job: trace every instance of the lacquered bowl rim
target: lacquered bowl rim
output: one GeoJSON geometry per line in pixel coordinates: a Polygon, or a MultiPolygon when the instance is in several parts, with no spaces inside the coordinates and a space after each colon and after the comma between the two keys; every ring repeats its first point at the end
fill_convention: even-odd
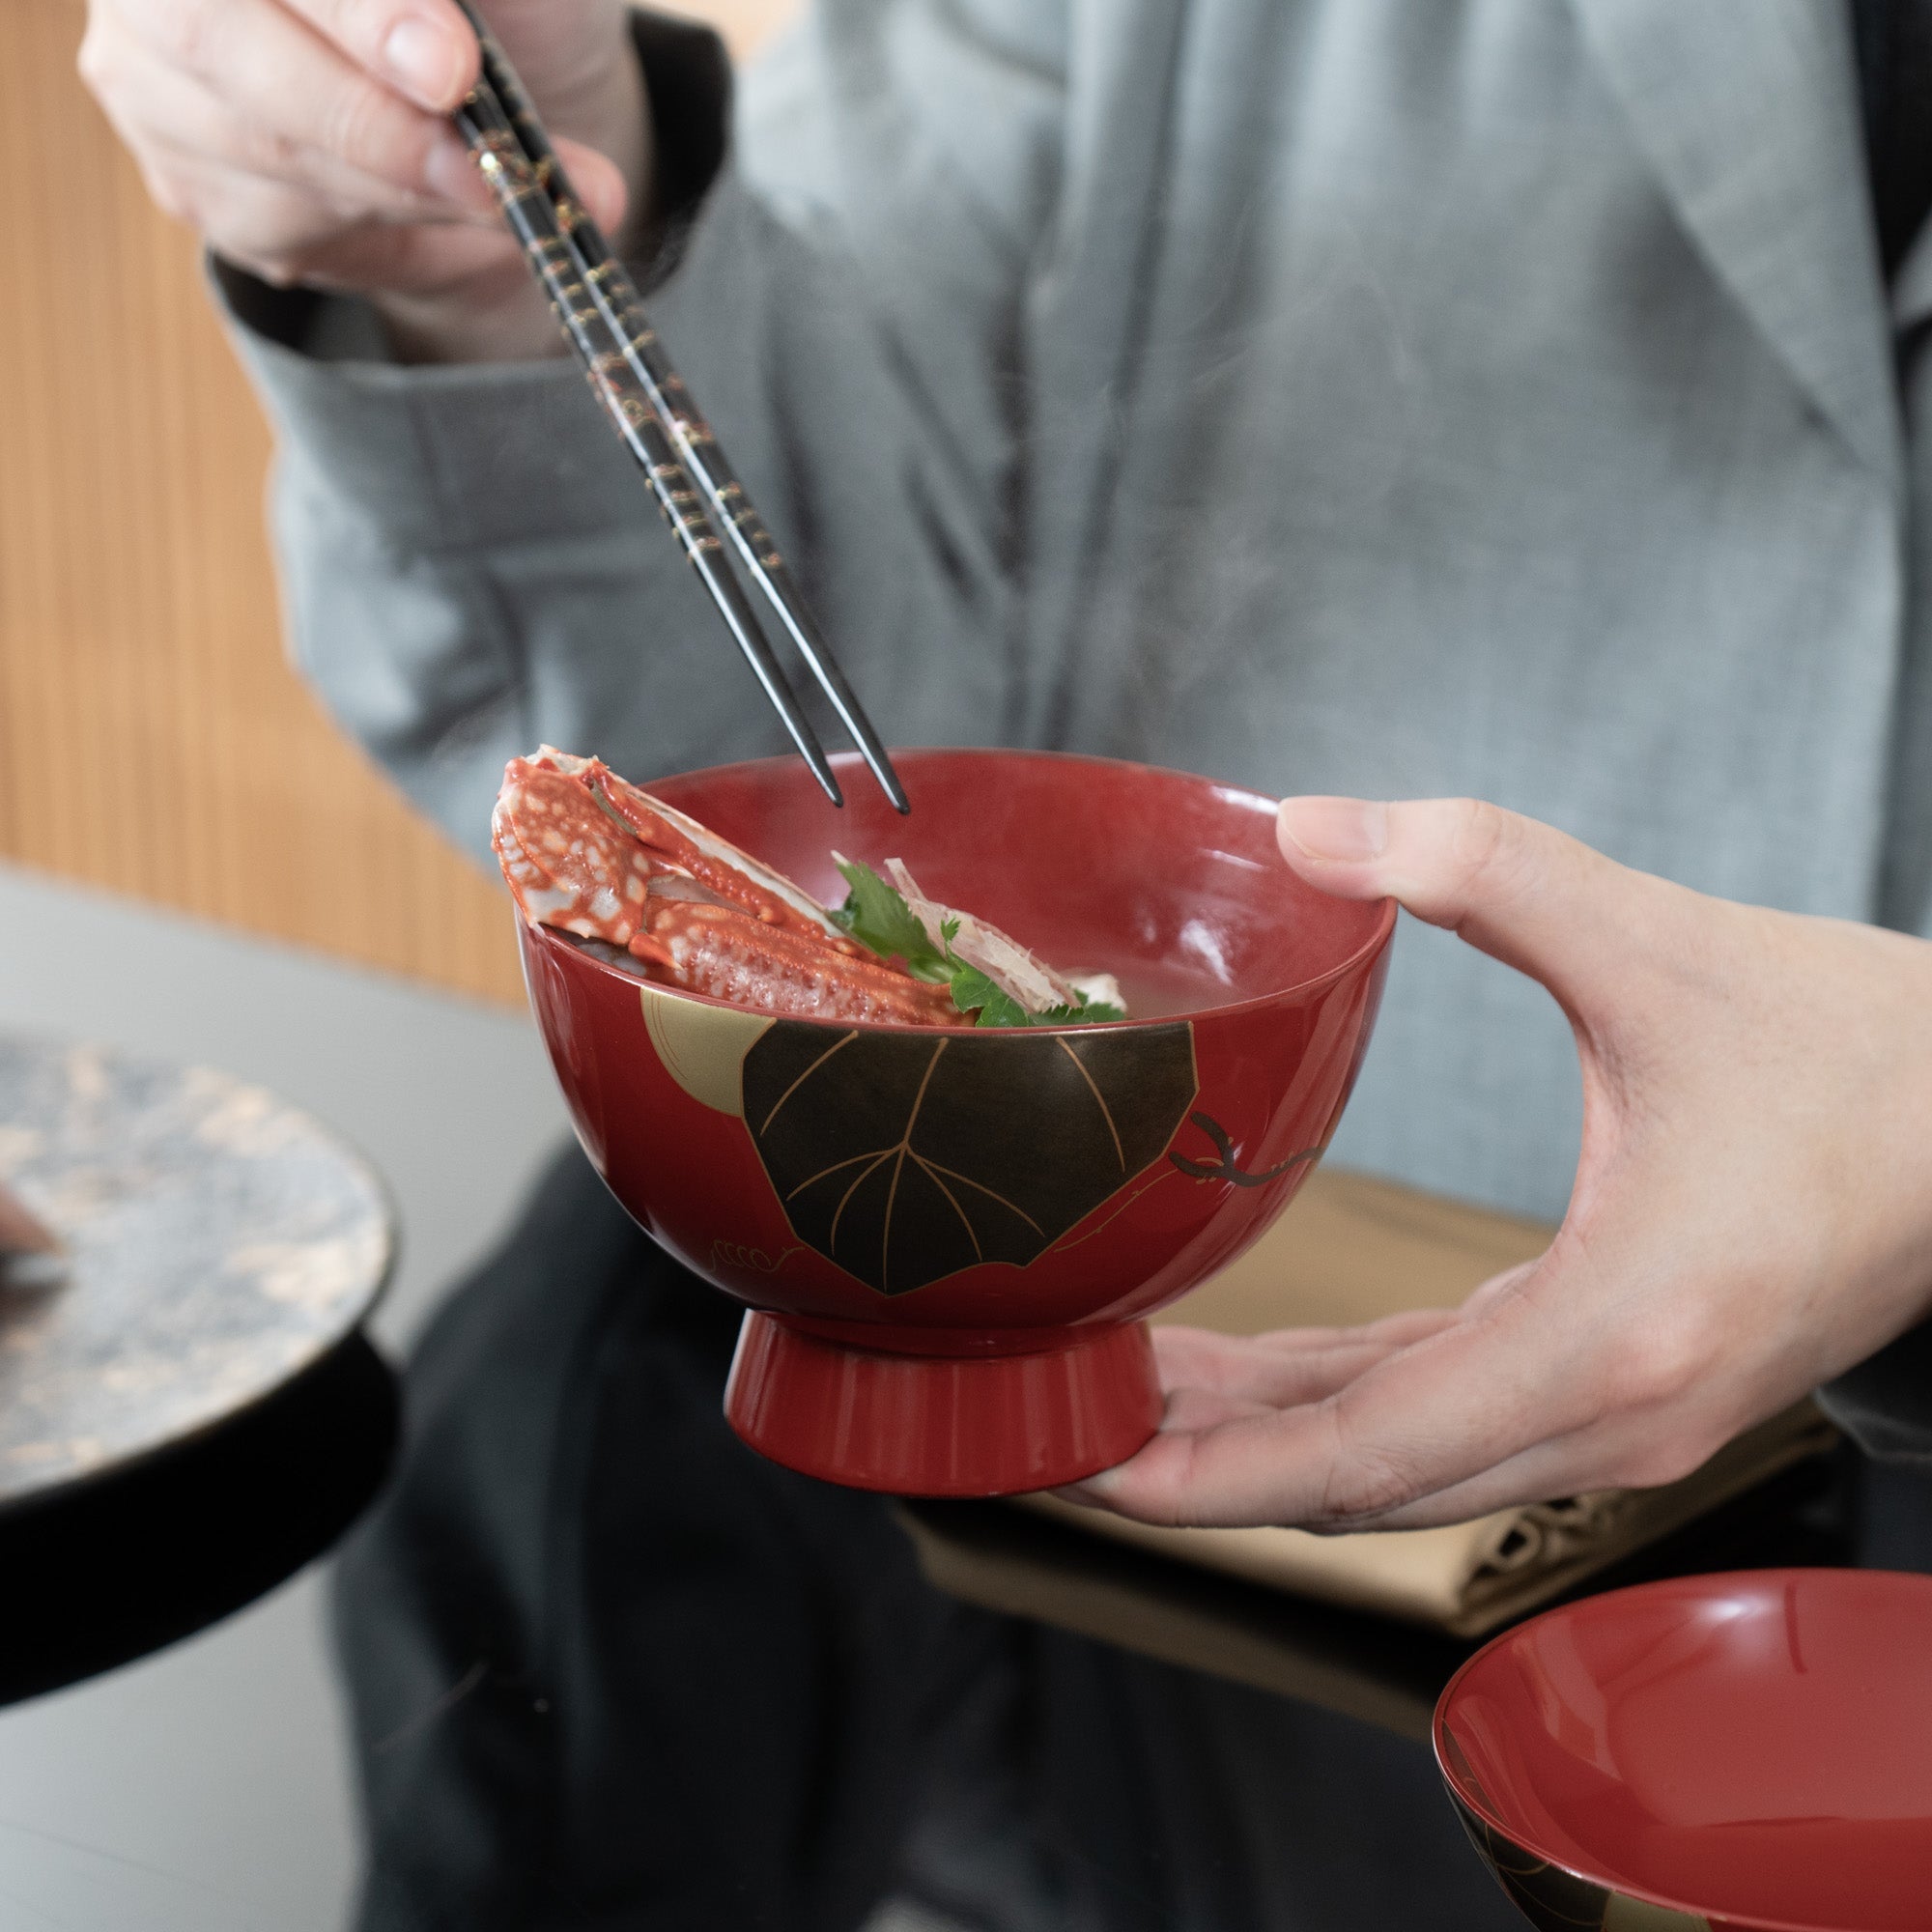
{"type": "MultiPolygon", "coordinates": [[[[969,1023],[916,1027],[875,1020],[821,1019],[807,1015],[773,1015],[795,1023],[878,1033],[967,1034],[981,1038],[1036,1039],[1089,1033],[1123,1034],[1142,1029],[1235,1017],[1295,1002],[1328,987],[1368,966],[1390,942],[1400,907],[1391,896],[1377,902],[1378,919],[1368,937],[1337,964],[1287,985],[1246,999],[1147,1018],[1027,1028],[984,1028],[969,1023]]],[[[1033,749],[938,747],[894,748],[892,760],[914,768],[927,756],[975,756],[1143,773],[1197,784],[1274,810],[1278,802],[1245,786],[1146,762],[1033,749]]],[[[593,971],[631,986],[649,985],[657,995],[696,1006],[740,1012],[761,1009],[645,980],[601,960],[571,942],[568,936],[544,925],[527,926],[520,916],[518,923],[536,939],[593,971]]],[[[796,763],[789,757],[765,757],[668,775],[646,781],[642,788],[770,771],[796,763]]],[[[841,778],[865,768],[859,753],[841,752],[830,759],[841,778]]]]}
{"type": "Polygon", "coordinates": [[[1554,1852],[1516,1823],[1507,1821],[1463,1783],[1450,1765],[1445,1747],[1447,1715],[1463,1679],[1493,1654],[1520,1640],[1529,1630],[1610,1602],[1668,1594],[1680,1597],[1747,1583],[1777,1587],[1791,1580],[1853,1577],[1932,1593],[1932,1577],[1919,1573],[1834,1566],[1815,1566],[1715,1572],[1690,1577],[1662,1578],[1566,1603],[1510,1627],[1484,1644],[1456,1669],[1437,1699],[1431,1724],[1432,1748],[1440,1774],[1454,1798],[1508,1842],[1582,1882],[1639,1902],[1689,1916],[1748,1924],[1765,1932],[1862,1932],[1861,1927],[1766,1917],[1755,1912],[1739,1917],[1708,1903],[1661,1892],[1623,1877],[1578,1866],[1570,1857],[1554,1852]]]}

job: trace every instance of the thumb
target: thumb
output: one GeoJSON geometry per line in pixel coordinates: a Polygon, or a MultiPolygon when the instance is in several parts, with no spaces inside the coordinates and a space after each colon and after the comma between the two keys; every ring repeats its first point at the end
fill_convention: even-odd
{"type": "Polygon", "coordinates": [[[571,184],[590,216],[615,246],[628,210],[629,192],[622,170],[600,151],[561,135],[555,141],[556,152],[571,184]]]}
{"type": "Polygon", "coordinates": [[[1321,892],[1350,899],[1391,896],[1425,922],[1453,930],[1472,945],[1546,984],[1564,1001],[1627,961],[1634,932],[1653,912],[1663,882],[1624,867],[1552,827],[1484,802],[1463,799],[1378,803],[1333,797],[1296,797],[1281,803],[1277,838],[1288,864],[1321,892]]]}

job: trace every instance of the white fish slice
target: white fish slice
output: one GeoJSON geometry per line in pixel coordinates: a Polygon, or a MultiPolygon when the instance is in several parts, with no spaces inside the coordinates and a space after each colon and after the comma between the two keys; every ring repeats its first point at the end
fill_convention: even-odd
{"type": "Polygon", "coordinates": [[[998,987],[1029,1012],[1039,1012],[1053,1007],[1079,1004],[1074,986],[1007,934],[989,923],[932,900],[923,894],[901,859],[887,859],[887,872],[936,948],[944,949],[943,924],[957,921],[957,930],[950,945],[955,957],[980,970],[998,987]]]}

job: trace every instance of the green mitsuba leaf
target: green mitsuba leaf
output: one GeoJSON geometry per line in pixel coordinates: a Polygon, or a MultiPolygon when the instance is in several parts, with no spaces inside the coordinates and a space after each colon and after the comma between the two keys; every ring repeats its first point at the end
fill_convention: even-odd
{"type": "Polygon", "coordinates": [[[1056,1006],[1029,1015],[1029,1023],[1037,1026],[1119,1022],[1126,1018],[1124,1009],[1111,1003],[1091,1001],[1081,994],[1075,1004],[1056,1006]]]}
{"type": "Polygon", "coordinates": [[[952,995],[954,1005],[963,1013],[978,1012],[976,1024],[980,1027],[1026,1028],[1032,1024],[1034,1016],[998,986],[981,970],[962,964],[952,973],[952,995]]]}
{"type": "Polygon", "coordinates": [[[899,957],[917,978],[940,984],[952,977],[952,966],[934,945],[901,895],[891,884],[863,863],[837,861],[849,888],[847,901],[831,916],[850,936],[886,959],[899,957]]]}

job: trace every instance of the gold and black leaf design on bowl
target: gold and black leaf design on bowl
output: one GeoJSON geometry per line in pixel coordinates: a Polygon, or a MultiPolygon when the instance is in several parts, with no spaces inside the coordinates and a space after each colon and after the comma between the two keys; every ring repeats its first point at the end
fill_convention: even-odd
{"type": "Polygon", "coordinates": [[[743,1119],[798,1238],[883,1294],[903,1294],[983,1261],[1024,1265],[1162,1156],[1196,1095],[1192,1027],[1185,1023],[1075,1034],[933,1034],[858,1029],[837,1034],[819,1025],[778,1020],[753,1043],[742,1064],[743,1119]]]}

